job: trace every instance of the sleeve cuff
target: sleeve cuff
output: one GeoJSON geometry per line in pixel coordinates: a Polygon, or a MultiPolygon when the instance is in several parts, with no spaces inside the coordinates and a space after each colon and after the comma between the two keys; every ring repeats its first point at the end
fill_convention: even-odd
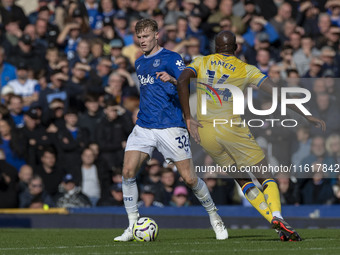
{"type": "Polygon", "coordinates": [[[186,67],[186,69],[188,69],[194,72],[195,76],[197,76],[197,73],[195,69],[191,67],[186,67]]]}

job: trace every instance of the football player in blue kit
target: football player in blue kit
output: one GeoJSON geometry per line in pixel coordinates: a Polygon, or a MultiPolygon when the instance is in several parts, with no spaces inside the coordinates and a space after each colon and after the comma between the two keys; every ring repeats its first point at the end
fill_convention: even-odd
{"type": "Polygon", "coordinates": [[[122,235],[115,238],[115,241],[133,241],[132,228],[139,216],[137,205],[138,199],[138,190],[135,176],[144,161],[151,156],[154,149],[157,148],[163,155],[166,160],[174,162],[180,174],[185,182],[190,188],[209,214],[211,224],[216,234],[216,239],[223,240],[228,238],[228,233],[219,215],[206,185],[196,174],[194,170],[189,142],[189,137],[183,117],[176,87],[177,83],[177,79],[185,66],[180,55],[174,52],[164,49],[158,45],[158,27],[156,21],[149,19],[142,19],[137,22],[135,29],[139,43],[144,55],[135,61],[135,67],[140,84],[140,110],[138,114],[138,119],[134,128],[127,141],[124,158],[122,191],[123,189],[124,204],[128,215],[129,225],[122,235]]]}

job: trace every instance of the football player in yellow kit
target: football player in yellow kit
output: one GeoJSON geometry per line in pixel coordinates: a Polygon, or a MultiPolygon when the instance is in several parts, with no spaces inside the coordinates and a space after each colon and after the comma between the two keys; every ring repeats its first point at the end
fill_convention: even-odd
{"type": "MultiPolygon", "coordinates": [[[[251,83],[267,93],[272,94],[273,83],[257,68],[238,59],[234,54],[237,48],[235,35],[228,31],[222,31],[217,36],[215,40],[216,53],[206,56],[196,58],[181,74],[178,80],[178,92],[182,108],[189,132],[194,138],[220,166],[235,166],[239,169],[248,166],[257,166],[260,170],[262,166],[267,166],[267,162],[262,151],[251,134],[247,125],[243,125],[240,115],[233,115],[233,94],[227,89],[215,84],[227,84],[237,87],[242,91],[251,83]],[[201,109],[197,110],[197,121],[191,118],[189,103],[189,84],[191,78],[197,78],[197,107],[199,108],[206,104],[206,113],[202,114],[201,109]],[[214,119],[225,119],[229,117],[229,122],[236,123],[233,125],[215,125],[214,119]],[[206,102],[201,102],[204,97],[206,102]],[[216,99],[220,100],[218,104],[216,99]]],[[[262,184],[262,191],[256,187],[249,176],[239,175],[233,177],[242,188],[243,193],[252,206],[257,209],[264,218],[271,223],[273,228],[277,230],[282,241],[301,241],[299,234],[285,222],[281,214],[281,206],[279,190],[276,182],[273,178],[271,173],[262,173],[256,176],[257,180],[262,184]]],[[[288,107],[304,116],[311,123],[325,130],[326,126],[324,122],[312,116],[306,116],[296,105],[289,105],[288,107]]]]}

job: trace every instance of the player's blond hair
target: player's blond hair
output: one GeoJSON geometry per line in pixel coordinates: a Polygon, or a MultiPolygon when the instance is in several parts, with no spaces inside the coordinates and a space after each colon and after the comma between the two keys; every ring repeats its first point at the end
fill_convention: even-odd
{"type": "Polygon", "coordinates": [[[148,29],[148,28],[153,32],[158,32],[158,25],[156,21],[152,19],[149,19],[145,18],[140,20],[136,23],[135,30],[136,34],[140,33],[146,29],[148,29]]]}

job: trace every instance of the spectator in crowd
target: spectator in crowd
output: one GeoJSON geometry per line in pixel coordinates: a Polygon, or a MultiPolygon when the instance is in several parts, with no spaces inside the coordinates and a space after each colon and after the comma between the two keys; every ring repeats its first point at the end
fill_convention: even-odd
{"type": "Polygon", "coordinates": [[[321,74],[323,63],[320,58],[316,57],[313,57],[310,62],[309,64],[309,68],[305,74],[304,73],[303,78],[317,78],[321,77],[321,74]]]}
{"type": "Polygon", "coordinates": [[[153,186],[151,185],[144,185],[141,190],[140,195],[141,200],[137,203],[138,208],[158,207],[161,208],[165,206],[160,202],[156,201],[155,200],[155,191],[153,186]]]}
{"type": "Polygon", "coordinates": [[[18,172],[20,168],[20,167],[25,164],[26,164],[25,156],[26,152],[26,144],[24,143],[24,139],[22,138],[22,134],[16,128],[12,127],[8,121],[2,119],[1,121],[0,119],[0,148],[4,151],[6,162],[17,169],[18,172]]]}
{"type": "Polygon", "coordinates": [[[31,203],[36,200],[41,200],[42,204],[47,205],[50,207],[54,207],[54,202],[50,195],[45,191],[43,181],[41,177],[37,175],[34,175],[31,180],[30,180],[28,185],[28,189],[23,192],[19,194],[19,208],[26,208],[30,207],[31,203]]]}
{"type": "MultiPolygon", "coordinates": [[[[219,7],[217,11],[208,18],[207,22],[211,24],[214,23],[219,23],[220,19],[226,17],[230,18],[231,21],[233,25],[232,31],[239,34],[243,34],[245,29],[244,24],[239,16],[233,15],[233,9],[232,11],[233,5],[233,1],[231,0],[222,0],[219,5],[219,7]]],[[[205,54],[203,51],[202,54],[203,52],[205,56],[205,54]]]]}
{"type": "MultiPolygon", "coordinates": [[[[319,164],[324,165],[329,169],[330,167],[334,167],[335,162],[333,158],[327,155],[327,152],[325,146],[325,139],[321,136],[316,136],[312,138],[311,150],[310,154],[301,161],[301,166],[310,169],[315,162],[319,164]]],[[[312,177],[311,176],[305,173],[301,173],[300,176],[304,178],[308,177],[312,177]]],[[[327,177],[329,177],[328,173],[326,172],[327,177]]],[[[319,166],[315,168],[318,169],[319,166]]]]}
{"type": "Polygon", "coordinates": [[[277,15],[273,18],[270,21],[270,22],[278,33],[283,33],[284,29],[284,25],[285,21],[291,18],[292,14],[292,6],[287,2],[283,2],[278,9],[277,15]]]}
{"type": "Polygon", "coordinates": [[[27,162],[31,165],[37,165],[40,158],[39,153],[41,148],[44,146],[53,144],[53,138],[48,134],[46,130],[39,122],[39,118],[38,111],[32,108],[24,113],[24,126],[20,131],[22,132],[25,143],[28,144],[27,158],[27,162]]]}
{"type": "Polygon", "coordinates": [[[257,34],[261,32],[264,32],[268,34],[270,43],[273,43],[279,39],[279,36],[274,27],[267,21],[263,18],[258,16],[254,16],[251,20],[249,29],[248,30],[243,36],[249,47],[253,47],[255,43],[255,39],[257,34]]]}
{"type": "Polygon", "coordinates": [[[75,22],[71,22],[64,26],[64,27],[60,34],[58,35],[57,40],[57,44],[61,46],[63,46],[65,54],[67,55],[67,59],[70,60],[74,59],[76,55],[76,52],[77,46],[81,40],[80,35],[80,31],[81,27],[79,23],[75,22]]]}
{"type": "Polygon", "coordinates": [[[160,161],[155,158],[151,158],[146,164],[145,169],[141,175],[141,182],[145,185],[150,185],[152,186],[154,191],[155,191],[155,200],[160,201],[162,200],[161,189],[162,189],[161,178],[161,173],[162,169],[160,165],[160,161]]]}
{"type": "Polygon", "coordinates": [[[91,140],[95,140],[95,129],[98,122],[104,117],[104,113],[102,109],[99,107],[98,96],[91,94],[87,94],[84,100],[86,109],[79,117],[78,124],[79,128],[85,128],[89,131],[91,140]]]}
{"type": "Polygon", "coordinates": [[[133,127],[131,119],[125,111],[125,109],[121,107],[114,101],[109,101],[106,105],[104,110],[105,118],[102,118],[100,122],[97,123],[95,138],[98,143],[101,154],[102,159],[106,161],[110,168],[114,167],[118,167],[122,166],[123,160],[123,154],[126,143],[127,138],[131,131],[133,127]]]}
{"type": "Polygon", "coordinates": [[[64,170],[61,166],[60,162],[57,161],[57,155],[56,150],[52,147],[48,146],[50,147],[47,147],[43,148],[42,153],[40,160],[40,164],[39,165],[34,167],[34,174],[39,175],[45,185],[45,190],[52,198],[56,195],[58,191],[58,187],[61,182],[64,175],[64,170]]]}
{"type": "Polygon", "coordinates": [[[328,32],[331,26],[331,21],[330,17],[328,13],[321,13],[318,18],[318,34],[316,38],[316,46],[317,48],[321,48],[320,45],[324,45],[326,40],[326,38],[325,36],[328,32]]]}
{"type": "Polygon", "coordinates": [[[122,50],[124,46],[122,39],[118,38],[114,39],[112,39],[109,44],[111,49],[110,50],[110,60],[114,63],[117,57],[121,56],[122,54],[122,50]]]}
{"type": "Polygon", "coordinates": [[[35,71],[38,71],[44,68],[44,63],[43,59],[44,55],[42,55],[42,52],[38,48],[33,45],[32,38],[27,34],[23,34],[20,38],[17,45],[13,50],[13,54],[9,57],[9,61],[13,64],[16,65],[14,64],[22,62],[24,63],[35,71]]]}
{"type": "Polygon", "coordinates": [[[188,192],[185,186],[177,186],[174,190],[172,198],[172,200],[170,203],[171,206],[176,207],[186,207],[190,205],[188,198],[188,192]]]}
{"type": "Polygon", "coordinates": [[[24,123],[23,103],[23,98],[19,95],[12,94],[9,98],[8,105],[8,109],[12,118],[14,121],[16,127],[19,128],[23,127],[24,123]]]}
{"type": "Polygon", "coordinates": [[[333,72],[333,77],[338,77],[339,75],[339,67],[338,60],[334,57],[336,57],[336,53],[334,49],[332,47],[328,46],[324,46],[321,50],[321,59],[323,62],[323,74],[324,74],[329,70],[333,72]]]}
{"type": "Polygon", "coordinates": [[[340,175],[338,175],[336,183],[334,184],[332,188],[333,188],[334,195],[334,199],[333,203],[338,204],[340,204],[340,175]]]}
{"type": "Polygon", "coordinates": [[[331,134],[326,140],[325,146],[327,151],[328,155],[334,159],[337,164],[340,164],[340,135],[335,133],[333,134],[331,134]]]}
{"type": "Polygon", "coordinates": [[[88,128],[80,128],[77,123],[78,121],[78,114],[77,110],[69,109],[65,114],[64,118],[65,120],[65,126],[58,129],[57,135],[58,145],[58,149],[60,149],[63,164],[65,168],[70,169],[74,168],[76,166],[80,165],[81,159],[81,153],[83,149],[87,147],[90,138],[88,128]]]}
{"type": "Polygon", "coordinates": [[[329,204],[333,201],[334,197],[334,196],[331,184],[329,179],[325,178],[323,171],[320,168],[318,171],[318,167],[317,163],[312,163],[311,166],[313,166],[316,171],[313,175],[312,179],[309,179],[304,186],[302,190],[302,203],[305,204],[329,204]]]}
{"type": "Polygon", "coordinates": [[[20,169],[18,175],[19,180],[18,187],[18,193],[21,193],[25,191],[28,187],[29,182],[33,176],[33,169],[31,166],[27,165],[23,165],[20,169]]]}
{"type": "Polygon", "coordinates": [[[73,174],[68,174],[64,176],[62,181],[59,187],[59,192],[60,192],[56,197],[56,207],[72,208],[91,207],[91,202],[88,197],[81,192],[81,188],[77,186],[76,187],[75,181],[72,175],[73,174]]]}
{"type": "Polygon", "coordinates": [[[296,141],[294,138],[293,147],[293,153],[291,161],[293,165],[297,166],[301,164],[301,160],[307,157],[309,154],[311,150],[311,146],[312,140],[310,137],[310,131],[308,127],[302,126],[300,127],[299,127],[296,133],[296,141]]]}
{"type": "Polygon", "coordinates": [[[81,155],[81,162],[80,167],[75,166],[69,171],[73,173],[76,185],[80,186],[82,191],[90,200],[94,207],[100,198],[106,199],[109,194],[109,187],[111,183],[109,170],[106,165],[99,162],[95,162],[95,155],[90,148],[85,148],[81,155]]]}
{"type": "Polygon", "coordinates": [[[47,88],[46,88],[40,92],[38,102],[39,105],[42,109],[45,114],[47,113],[49,108],[49,104],[55,99],[59,99],[63,101],[65,105],[65,109],[68,109],[70,97],[72,93],[69,90],[69,89],[64,86],[64,84],[68,79],[68,77],[64,74],[63,74],[61,70],[57,69],[51,73],[51,78],[50,76],[51,82],[47,88]]]}
{"type": "Polygon", "coordinates": [[[287,77],[287,71],[290,69],[296,69],[296,65],[294,61],[293,60],[293,48],[289,45],[285,45],[287,46],[283,46],[283,47],[280,54],[282,61],[278,63],[278,65],[280,69],[280,75],[282,79],[286,79],[287,77]]]}
{"type": "Polygon", "coordinates": [[[18,20],[20,28],[23,29],[28,23],[28,19],[25,14],[21,7],[20,7],[17,5],[16,5],[14,0],[1,0],[0,11],[0,16],[2,17],[2,21],[5,25],[6,24],[12,19],[18,20]]]}
{"type": "Polygon", "coordinates": [[[163,168],[161,171],[161,181],[162,185],[161,196],[160,202],[166,206],[170,205],[170,201],[171,201],[174,189],[176,179],[175,178],[175,174],[171,168],[163,168]]]}
{"type": "Polygon", "coordinates": [[[23,105],[27,107],[31,105],[34,102],[38,100],[38,96],[39,94],[40,88],[36,80],[29,79],[28,76],[28,66],[23,62],[22,62],[18,64],[17,69],[17,79],[9,81],[7,86],[10,86],[13,90],[15,95],[19,95],[22,96],[23,100],[23,105]]]}
{"type": "Polygon", "coordinates": [[[110,190],[110,196],[106,198],[102,198],[98,201],[97,206],[121,206],[124,204],[123,200],[122,185],[121,183],[115,183],[111,185],[110,190]]]}
{"type": "Polygon", "coordinates": [[[195,37],[199,40],[200,44],[200,53],[206,56],[209,52],[208,46],[209,47],[208,39],[201,28],[201,23],[202,19],[201,16],[202,16],[201,12],[198,8],[194,8],[196,9],[193,9],[188,18],[188,25],[187,36],[195,37]]]}
{"type": "MultiPolygon", "coordinates": [[[[293,25],[292,28],[293,30],[288,29],[290,33],[291,34],[287,34],[288,39],[288,43],[293,49],[294,54],[297,51],[301,48],[301,40],[302,36],[300,32],[295,29],[297,28],[293,28],[293,25]]],[[[295,22],[294,24],[296,25],[295,22]]]]}
{"type": "MultiPolygon", "coordinates": [[[[122,55],[128,57],[129,60],[131,64],[134,64],[137,59],[141,56],[142,56],[142,52],[139,46],[138,40],[136,34],[134,33],[134,29],[136,24],[138,20],[133,20],[130,24],[130,29],[132,32],[132,40],[133,42],[129,45],[125,46],[122,50],[122,55]]],[[[167,39],[171,40],[170,38],[167,39]]],[[[177,36],[176,34],[175,37],[177,36]]],[[[176,41],[176,38],[175,39],[176,41]]]]}
{"type": "Polygon", "coordinates": [[[314,43],[311,37],[306,36],[301,38],[301,48],[294,53],[293,56],[293,60],[296,65],[298,71],[300,76],[304,75],[308,70],[309,68],[309,64],[313,56],[317,56],[321,53],[314,47],[314,43]]]}
{"type": "Polygon", "coordinates": [[[280,200],[283,205],[299,205],[301,202],[301,196],[298,184],[297,185],[296,179],[292,178],[290,178],[289,174],[281,173],[279,173],[275,176],[277,181],[280,192],[280,200]]]}
{"type": "Polygon", "coordinates": [[[1,89],[5,86],[6,86],[9,81],[12,80],[16,79],[16,68],[12,65],[6,62],[5,61],[5,52],[4,48],[0,45],[0,89],[1,89]]]}
{"type": "Polygon", "coordinates": [[[105,58],[101,58],[101,59],[96,67],[97,75],[101,80],[101,83],[102,87],[106,87],[108,84],[109,75],[110,75],[112,68],[112,63],[109,59],[105,58]]]}
{"type": "Polygon", "coordinates": [[[340,118],[339,120],[340,113],[335,103],[330,100],[330,96],[326,93],[316,94],[316,104],[312,105],[310,110],[312,115],[325,121],[328,128],[325,132],[322,132],[318,131],[316,127],[311,127],[311,133],[313,136],[318,135],[326,135],[326,136],[334,132],[339,132],[340,130],[340,118]]]}
{"type": "Polygon", "coordinates": [[[0,151],[0,208],[15,208],[18,206],[17,193],[18,176],[17,171],[16,169],[5,161],[5,156],[4,152],[1,148],[0,151]]]}

